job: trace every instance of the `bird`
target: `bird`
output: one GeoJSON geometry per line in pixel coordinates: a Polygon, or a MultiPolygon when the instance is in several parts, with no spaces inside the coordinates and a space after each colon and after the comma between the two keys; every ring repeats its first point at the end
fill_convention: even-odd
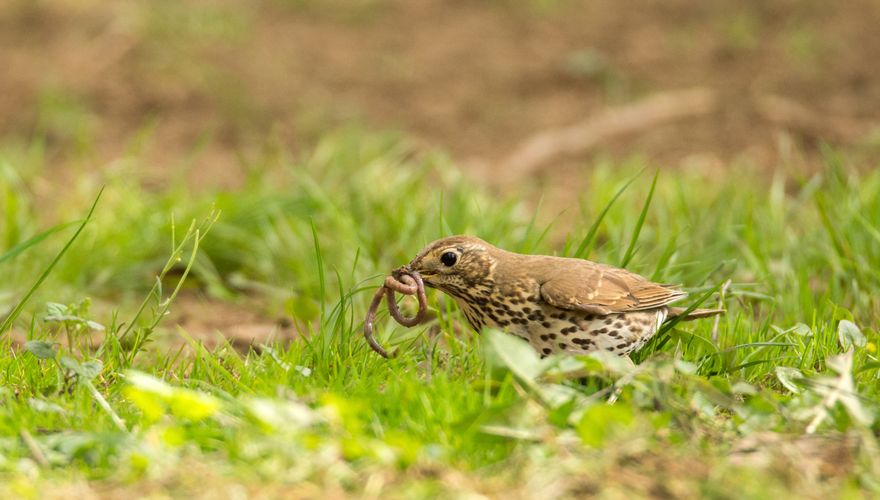
{"type": "Polygon", "coordinates": [[[579,258],[521,254],[503,250],[475,236],[457,235],[432,241],[410,263],[395,270],[395,274],[418,273],[426,286],[437,289],[453,298],[472,328],[478,333],[484,328],[494,328],[524,339],[543,357],[558,353],[579,354],[602,350],[624,357],[640,348],[659,331],[662,324],[669,319],[684,315],[683,321],[721,315],[723,309],[697,309],[690,311],[669,305],[686,297],[687,293],[672,285],[659,284],[627,270],[579,258]]]}

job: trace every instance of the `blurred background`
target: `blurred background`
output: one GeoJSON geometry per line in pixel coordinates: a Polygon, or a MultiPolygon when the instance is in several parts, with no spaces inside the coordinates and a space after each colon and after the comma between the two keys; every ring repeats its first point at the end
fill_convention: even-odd
{"type": "Polygon", "coordinates": [[[326,131],[347,127],[397,131],[426,147],[444,149],[468,175],[502,185],[509,167],[514,181],[529,177],[561,181],[595,154],[619,159],[636,155],[665,166],[728,170],[743,162],[760,166],[810,168],[824,144],[848,148],[858,165],[879,151],[876,124],[880,118],[880,1],[852,0],[844,3],[815,0],[736,0],[709,2],[689,0],[634,0],[624,4],[609,0],[257,0],[243,3],[230,0],[5,0],[0,6],[0,146],[26,159],[36,145],[57,180],[84,170],[112,168],[114,161],[136,152],[145,183],[164,183],[172,176],[185,175],[194,186],[236,187],[247,176],[247,165],[278,150],[307,151],[326,131]],[[536,157],[512,168],[515,155],[537,147],[536,157]]]}

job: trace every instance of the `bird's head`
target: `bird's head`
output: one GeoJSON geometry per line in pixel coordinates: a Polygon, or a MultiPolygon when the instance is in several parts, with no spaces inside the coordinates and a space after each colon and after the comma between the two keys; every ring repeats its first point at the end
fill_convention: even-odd
{"type": "Polygon", "coordinates": [[[452,236],[435,241],[426,246],[409,264],[395,271],[396,274],[412,271],[418,272],[426,285],[437,288],[457,296],[478,285],[489,285],[492,281],[496,261],[493,255],[496,248],[479,238],[468,236],[452,236]]]}

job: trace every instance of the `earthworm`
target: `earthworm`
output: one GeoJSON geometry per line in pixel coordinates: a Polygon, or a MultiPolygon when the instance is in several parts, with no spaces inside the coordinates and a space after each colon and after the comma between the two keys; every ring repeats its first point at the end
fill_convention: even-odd
{"type": "Polygon", "coordinates": [[[418,272],[402,269],[398,269],[386,278],[382,286],[376,291],[370,304],[364,324],[364,336],[370,347],[377,353],[386,358],[396,356],[396,351],[390,354],[378,343],[373,335],[373,326],[377,310],[383,297],[386,298],[390,315],[401,325],[409,327],[417,325],[423,321],[427,312],[427,304],[423,281],[418,272]],[[407,295],[416,295],[419,305],[419,309],[415,316],[409,317],[403,316],[397,305],[395,292],[407,295]]]}

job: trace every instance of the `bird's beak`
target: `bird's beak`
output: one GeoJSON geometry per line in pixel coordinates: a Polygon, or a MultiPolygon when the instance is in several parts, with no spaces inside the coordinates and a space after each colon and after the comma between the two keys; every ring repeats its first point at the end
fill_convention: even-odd
{"type": "Polygon", "coordinates": [[[392,271],[392,276],[398,278],[404,274],[408,274],[414,272],[418,272],[423,279],[426,285],[430,286],[430,279],[438,273],[432,271],[422,270],[418,269],[418,266],[413,266],[412,263],[400,267],[392,271]]]}
{"type": "Polygon", "coordinates": [[[397,279],[400,279],[401,276],[405,274],[410,274],[411,270],[409,265],[406,265],[402,266],[392,270],[391,273],[392,276],[397,279]]]}

